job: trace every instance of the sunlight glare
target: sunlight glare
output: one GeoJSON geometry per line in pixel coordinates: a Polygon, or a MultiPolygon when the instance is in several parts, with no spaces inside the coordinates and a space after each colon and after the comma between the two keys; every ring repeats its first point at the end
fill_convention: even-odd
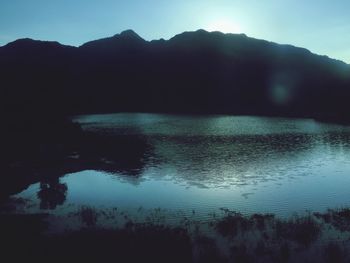
{"type": "Polygon", "coordinates": [[[206,29],[207,30],[211,32],[214,31],[219,31],[223,33],[242,33],[241,27],[236,23],[232,21],[228,20],[216,20],[218,21],[214,21],[207,26],[206,29]]]}

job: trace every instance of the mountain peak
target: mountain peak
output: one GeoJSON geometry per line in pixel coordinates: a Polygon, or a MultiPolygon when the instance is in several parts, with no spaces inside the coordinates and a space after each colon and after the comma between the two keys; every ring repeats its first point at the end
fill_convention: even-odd
{"type": "Polygon", "coordinates": [[[127,29],[129,30],[125,30],[120,33],[120,35],[129,36],[138,36],[138,34],[134,31],[131,29],[127,29]]]}
{"type": "Polygon", "coordinates": [[[55,48],[63,46],[59,42],[55,41],[46,41],[36,40],[29,38],[22,38],[9,43],[3,47],[14,48],[26,48],[35,47],[33,48],[40,47],[50,47],[55,48]]]}
{"type": "Polygon", "coordinates": [[[115,36],[100,39],[91,41],[86,43],[81,46],[83,48],[91,48],[102,47],[107,50],[108,49],[112,48],[113,49],[117,49],[121,47],[121,46],[128,47],[138,45],[141,43],[145,42],[145,40],[132,30],[125,30],[118,34],[114,35],[115,36]]]}
{"type": "Polygon", "coordinates": [[[4,46],[11,47],[21,45],[26,45],[35,43],[40,42],[35,40],[34,40],[30,38],[20,38],[22,39],[18,39],[14,41],[10,42],[6,45],[4,46]]]}
{"type": "Polygon", "coordinates": [[[239,38],[246,38],[248,37],[244,34],[226,33],[225,33],[218,31],[208,31],[203,29],[199,29],[195,31],[186,31],[182,33],[176,35],[170,40],[174,41],[178,41],[178,40],[182,41],[185,39],[189,39],[193,40],[195,39],[198,41],[212,40],[219,37],[220,38],[230,38],[234,37],[239,38]]]}
{"type": "Polygon", "coordinates": [[[142,38],[134,31],[130,29],[128,30],[123,31],[119,34],[117,34],[113,37],[120,37],[130,39],[134,39],[143,40],[143,38],[142,38]]]}
{"type": "Polygon", "coordinates": [[[195,33],[199,33],[204,34],[209,33],[209,31],[203,29],[199,29],[195,31],[195,33]]]}

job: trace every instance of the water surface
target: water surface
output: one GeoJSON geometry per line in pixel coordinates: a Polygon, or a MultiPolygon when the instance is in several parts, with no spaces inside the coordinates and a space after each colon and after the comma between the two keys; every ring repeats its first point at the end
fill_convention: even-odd
{"type": "Polygon", "coordinates": [[[86,206],[132,210],[161,208],[171,212],[179,211],[196,213],[200,217],[205,217],[221,208],[226,208],[244,213],[273,213],[282,216],[309,211],[323,211],[329,208],[350,206],[350,128],[343,126],[319,123],[309,119],[295,119],[213,115],[207,116],[192,116],[124,113],[120,114],[76,116],[74,120],[82,125],[84,130],[109,138],[127,142],[120,146],[112,144],[106,155],[98,157],[98,165],[89,164],[54,181],[34,184],[16,196],[28,199],[32,202],[31,211],[37,211],[50,209],[51,213],[63,213],[75,207],[86,206]]]}

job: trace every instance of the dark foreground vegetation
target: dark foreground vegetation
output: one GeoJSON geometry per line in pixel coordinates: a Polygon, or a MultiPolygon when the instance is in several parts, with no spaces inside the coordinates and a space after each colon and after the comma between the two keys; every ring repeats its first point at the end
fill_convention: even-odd
{"type": "Polygon", "coordinates": [[[344,262],[349,262],[350,238],[348,209],[336,210],[331,210],[326,213],[299,217],[295,216],[289,219],[278,219],[271,215],[256,214],[249,217],[227,210],[223,218],[214,219],[209,222],[193,222],[176,226],[165,225],[154,222],[144,223],[134,223],[130,218],[123,227],[109,228],[104,228],[96,226],[96,220],[91,220],[97,212],[90,208],[82,210],[80,214],[83,226],[80,230],[68,231],[57,234],[47,234],[45,230],[49,223],[48,215],[17,215],[5,213],[0,214],[1,245],[2,257],[10,259],[12,263],[22,260],[33,260],[37,262],[60,262],[70,260],[77,260],[81,262],[210,262],[327,262],[331,263],[344,262]]]}

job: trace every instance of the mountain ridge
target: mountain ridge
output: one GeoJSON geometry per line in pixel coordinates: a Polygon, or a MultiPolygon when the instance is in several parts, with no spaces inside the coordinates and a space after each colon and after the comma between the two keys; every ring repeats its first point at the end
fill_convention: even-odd
{"type": "Polygon", "coordinates": [[[114,36],[88,42],[78,47],[66,46],[57,42],[26,39],[18,40],[0,48],[0,75],[3,84],[0,90],[5,95],[0,99],[7,110],[23,112],[33,111],[37,113],[45,109],[48,113],[67,114],[128,111],[192,113],[211,113],[284,116],[350,119],[348,103],[350,99],[350,65],[327,57],[314,54],[307,49],[251,38],[243,34],[227,34],[202,30],[181,33],[168,40],[146,41],[130,29],[114,36]]]}
{"type": "Polygon", "coordinates": [[[199,29],[194,31],[185,31],[181,33],[175,35],[168,40],[161,38],[160,39],[146,40],[144,39],[132,29],[126,29],[112,36],[97,39],[88,41],[80,45],[74,46],[76,45],[70,45],[61,43],[58,41],[40,40],[27,37],[17,39],[6,44],[0,47],[0,49],[5,47],[10,46],[19,41],[30,41],[38,43],[43,43],[50,44],[48,43],[57,44],[66,47],[76,48],[80,48],[89,43],[94,42],[102,41],[103,40],[119,38],[121,36],[131,36],[136,37],[148,43],[157,42],[166,42],[170,41],[179,36],[189,33],[203,32],[214,35],[214,34],[218,34],[229,37],[232,36],[242,36],[248,38],[252,40],[261,41],[268,43],[268,44],[277,45],[290,48],[295,48],[307,51],[314,55],[315,55],[336,61],[350,66],[350,64],[342,60],[330,57],[331,56],[316,53],[306,48],[289,44],[284,44],[264,39],[255,38],[249,36],[244,33],[225,33],[218,31],[207,31],[203,29],[199,29]]]}

